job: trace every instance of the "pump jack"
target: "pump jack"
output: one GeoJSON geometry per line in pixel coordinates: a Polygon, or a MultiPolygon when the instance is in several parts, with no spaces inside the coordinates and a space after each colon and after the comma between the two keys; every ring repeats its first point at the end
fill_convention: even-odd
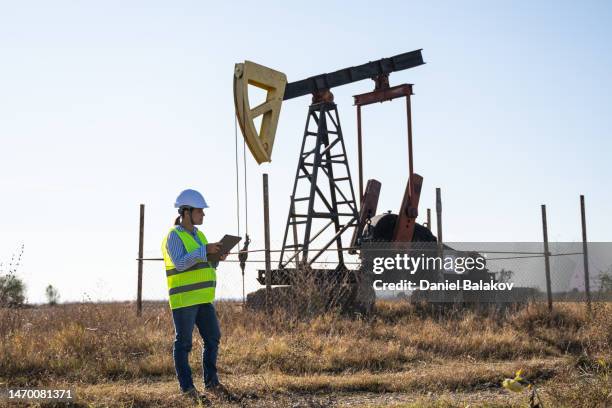
{"type": "MultiPolygon", "coordinates": [[[[413,93],[411,84],[389,86],[389,74],[424,64],[420,49],[329,73],[313,76],[303,80],[287,83],[286,74],[249,61],[236,64],[234,74],[234,99],[237,118],[243,137],[257,163],[270,162],[278,122],[283,101],[311,94],[312,101],[308,109],[305,129],[293,187],[278,267],[272,270],[272,285],[290,285],[292,275],[306,268],[312,271],[312,264],[334,243],[338,261],[336,269],[322,271],[328,273],[346,270],[342,235],[352,227],[353,231],[349,252],[354,254],[367,236],[397,242],[410,242],[416,240],[436,241],[427,229],[416,223],[419,200],[423,178],[413,171],[411,108],[410,97],[413,93]],[[408,180],[398,215],[390,214],[375,215],[381,186],[377,180],[369,180],[364,193],[363,188],[361,110],[362,106],[378,102],[389,101],[399,97],[406,97],[408,129],[408,180]],[[337,107],[330,89],[366,79],[375,80],[375,90],[354,96],[358,122],[359,200],[360,207],[358,211],[337,107]],[[249,106],[248,86],[254,86],[267,92],[265,101],[254,107],[249,106]],[[313,245],[325,230],[333,224],[333,237],[319,248],[313,245]],[[314,233],[313,225],[327,219],[327,224],[314,233]],[[293,244],[287,243],[290,229],[293,237],[293,244]],[[261,117],[259,130],[255,125],[255,120],[261,117]],[[287,268],[291,262],[296,268],[287,268]],[[306,204],[300,212],[300,204],[306,204]],[[286,260],[286,251],[290,256],[286,260]]],[[[258,279],[262,285],[265,281],[265,270],[260,270],[258,279]]]]}

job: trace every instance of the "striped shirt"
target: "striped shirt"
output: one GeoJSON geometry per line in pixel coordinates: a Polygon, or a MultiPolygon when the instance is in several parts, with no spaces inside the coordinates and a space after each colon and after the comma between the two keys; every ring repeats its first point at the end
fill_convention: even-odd
{"type": "MultiPolygon", "coordinates": [[[[174,229],[171,231],[167,241],[167,247],[168,253],[171,258],[173,263],[178,271],[183,271],[200,262],[207,262],[206,246],[200,240],[197,233],[197,228],[193,226],[193,232],[187,231],[181,224],[174,227],[180,231],[184,231],[190,234],[200,246],[199,248],[188,253],[182,241],[174,229]]],[[[218,262],[210,262],[211,267],[215,268],[218,266],[218,262]]]]}

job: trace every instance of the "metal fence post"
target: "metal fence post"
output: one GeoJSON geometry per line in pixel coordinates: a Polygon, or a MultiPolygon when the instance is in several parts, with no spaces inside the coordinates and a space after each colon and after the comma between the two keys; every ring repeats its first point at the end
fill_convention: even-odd
{"type": "Polygon", "coordinates": [[[143,264],[144,230],[144,223],[145,205],[140,203],[140,213],[139,236],[138,268],[137,287],[137,316],[140,317],[142,313],[142,286],[143,264]]]}
{"type": "Polygon", "coordinates": [[[552,311],[553,306],[551,285],[549,252],[548,239],[547,223],[546,210],[546,206],[541,204],[542,221],[543,229],[544,251],[545,268],[546,284],[548,307],[549,311],[552,311]]]}
{"type": "Polygon", "coordinates": [[[589,314],[591,311],[591,306],[590,283],[589,274],[588,251],[586,225],[585,204],[584,195],[580,195],[581,215],[582,230],[583,250],[584,271],[585,289],[587,305],[587,310],[589,314]]]}

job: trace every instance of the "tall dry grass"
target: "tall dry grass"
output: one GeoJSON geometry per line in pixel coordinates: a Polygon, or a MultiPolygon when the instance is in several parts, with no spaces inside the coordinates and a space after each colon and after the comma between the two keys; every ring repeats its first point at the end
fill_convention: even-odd
{"type": "MultiPolygon", "coordinates": [[[[506,373],[451,372],[465,361],[482,362],[521,361],[531,359],[565,359],[570,362],[562,369],[550,370],[542,369],[532,373],[535,381],[544,382],[556,377],[565,384],[566,400],[571,401],[574,384],[595,384],[594,398],[605,398],[607,377],[612,361],[610,346],[612,342],[612,304],[595,304],[592,316],[587,315],[582,304],[557,304],[551,316],[543,304],[531,304],[521,309],[502,312],[442,311],[425,310],[405,302],[378,302],[372,316],[353,318],[330,312],[313,318],[301,319],[278,310],[271,315],[259,311],[243,310],[238,303],[218,302],[217,309],[223,332],[219,362],[222,374],[263,374],[300,376],[305,379],[295,386],[304,391],[329,388],[329,379],[355,374],[356,383],[343,385],[343,390],[401,390],[403,385],[392,385],[396,375],[415,389],[469,389],[486,383],[496,387],[506,373]],[[444,366],[449,370],[419,381],[406,380],[401,374],[416,366],[431,367],[444,366]],[[594,361],[604,361],[596,371],[591,370],[587,382],[581,383],[581,373],[594,361]],[[390,375],[389,386],[381,385],[378,374],[390,375]]],[[[0,309],[0,379],[19,385],[47,384],[54,379],[67,382],[94,383],[126,379],[150,379],[174,377],[172,355],[173,329],[170,312],[166,303],[145,303],[142,318],[136,318],[132,303],[101,304],[86,303],[18,309],[0,309]]],[[[197,370],[199,357],[196,351],[192,356],[192,365],[197,370]]],[[[194,335],[196,346],[202,346],[198,335],[194,335]]]]}

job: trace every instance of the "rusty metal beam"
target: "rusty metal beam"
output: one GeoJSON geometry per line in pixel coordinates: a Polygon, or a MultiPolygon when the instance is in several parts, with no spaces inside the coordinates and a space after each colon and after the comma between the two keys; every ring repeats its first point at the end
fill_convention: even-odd
{"type": "Polygon", "coordinates": [[[375,90],[371,92],[355,95],[353,96],[355,106],[362,106],[380,102],[389,101],[399,97],[408,97],[413,94],[412,89],[413,84],[402,84],[397,86],[375,90]]]}

